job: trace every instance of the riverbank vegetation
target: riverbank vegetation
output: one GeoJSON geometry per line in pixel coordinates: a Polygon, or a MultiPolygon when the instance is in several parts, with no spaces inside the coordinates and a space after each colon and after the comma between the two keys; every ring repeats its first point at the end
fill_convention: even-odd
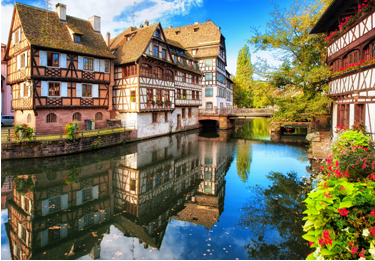
{"type": "Polygon", "coordinates": [[[331,154],[320,168],[320,172],[316,179],[316,188],[309,193],[305,202],[307,206],[304,229],[306,233],[303,238],[309,241],[310,245],[315,251],[306,258],[310,260],[337,259],[375,259],[375,150],[369,135],[365,132],[366,128],[360,124],[354,124],[351,129],[341,127],[338,131],[338,138],[333,142],[331,154]]]}
{"type": "Polygon", "coordinates": [[[296,121],[304,119],[309,120],[315,115],[326,114],[330,100],[327,96],[328,88],[328,79],[331,73],[329,67],[325,64],[326,52],[326,44],[324,35],[311,35],[310,31],[331,1],[331,0],[302,0],[292,4],[289,9],[283,9],[275,5],[275,9],[270,15],[271,19],[268,23],[266,31],[261,33],[257,28],[252,29],[253,37],[247,42],[255,51],[269,51],[274,54],[274,59],[282,63],[280,67],[276,68],[269,65],[264,61],[252,67],[246,45],[239,53],[237,67],[237,74],[234,80],[234,104],[241,107],[261,107],[271,105],[276,108],[273,120],[280,121],[296,121]],[[243,74],[245,70],[250,71],[245,78],[243,74]]]}

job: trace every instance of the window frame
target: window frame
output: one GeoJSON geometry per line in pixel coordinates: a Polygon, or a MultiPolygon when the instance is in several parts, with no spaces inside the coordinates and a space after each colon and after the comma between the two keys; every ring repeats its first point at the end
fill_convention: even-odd
{"type": "Polygon", "coordinates": [[[90,71],[94,71],[94,59],[92,58],[87,57],[83,57],[83,70],[90,71]],[[91,60],[91,64],[90,62],[91,60]]]}
{"type": "Polygon", "coordinates": [[[92,85],[90,84],[82,84],[82,98],[92,98],[92,85]],[[88,91],[89,89],[89,94],[91,95],[87,95],[88,91]]]}
{"type": "Polygon", "coordinates": [[[181,73],[181,80],[182,82],[186,82],[186,73],[181,73]]]}
{"type": "Polygon", "coordinates": [[[61,86],[60,82],[48,82],[48,96],[51,97],[60,97],[61,95],[61,86]],[[58,88],[58,94],[56,94],[56,88],[58,88]],[[51,89],[54,94],[51,95],[51,89]]]}
{"type": "Polygon", "coordinates": [[[159,58],[159,46],[158,45],[154,45],[153,48],[153,56],[159,58]]]}
{"type": "Polygon", "coordinates": [[[205,62],[205,66],[208,67],[212,67],[213,65],[213,59],[206,59],[205,62]]]}
{"type": "Polygon", "coordinates": [[[164,48],[162,48],[162,59],[165,60],[166,60],[167,56],[166,58],[166,49],[164,48]]]}
{"type": "Polygon", "coordinates": [[[95,115],[95,121],[102,120],[103,120],[103,113],[101,112],[97,112],[95,115]]]}
{"type": "Polygon", "coordinates": [[[211,72],[207,72],[205,75],[205,80],[208,81],[213,81],[213,73],[211,72]],[[209,76],[211,77],[208,77],[209,76]]]}
{"type": "Polygon", "coordinates": [[[79,43],[80,45],[81,41],[81,36],[76,34],[74,34],[74,43],[79,43]],[[78,37],[78,41],[77,39],[78,37]]]}
{"type": "Polygon", "coordinates": [[[213,97],[213,88],[209,87],[211,88],[205,88],[205,97],[213,97]],[[211,92],[211,94],[206,92],[209,91],[211,92]]]}
{"type": "Polygon", "coordinates": [[[75,121],[82,121],[82,114],[79,112],[75,112],[72,116],[72,120],[75,121]]]}
{"type": "Polygon", "coordinates": [[[146,63],[142,63],[140,66],[140,76],[149,77],[153,77],[153,70],[152,66],[146,63]]]}
{"type": "Polygon", "coordinates": [[[54,113],[49,113],[46,117],[46,123],[52,123],[57,122],[57,115],[54,113]]]}
{"type": "Polygon", "coordinates": [[[159,79],[163,79],[163,69],[161,67],[155,66],[153,69],[153,77],[159,79]]]}
{"type": "Polygon", "coordinates": [[[152,114],[152,123],[157,123],[157,114],[158,113],[154,112],[152,114]]]}
{"type": "Polygon", "coordinates": [[[173,81],[173,72],[171,70],[167,69],[166,71],[165,69],[165,80],[173,81]]]}
{"type": "Polygon", "coordinates": [[[104,72],[106,73],[110,73],[110,61],[108,60],[104,60],[104,72]]]}

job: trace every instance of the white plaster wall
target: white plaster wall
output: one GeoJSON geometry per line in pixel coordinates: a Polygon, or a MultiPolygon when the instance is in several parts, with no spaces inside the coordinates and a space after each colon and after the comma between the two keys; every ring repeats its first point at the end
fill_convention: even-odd
{"type": "Polygon", "coordinates": [[[121,121],[121,126],[124,127],[125,127],[126,124],[134,124],[134,128],[137,129],[138,127],[138,120],[137,113],[123,113],[116,111],[116,119],[120,119],[121,121]]]}
{"type": "Polygon", "coordinates": [[[175,110],[172,115],[169,111],[168,113],[168,122],[165,122],[165,113],[163,112],[158,112],[157,120],[156,124],[152,122],[152,113],[139,113],[137,116],[137,122],[138,138],[144,138],[153,136],[166,134],[170,132],[170,121],[174,119],[173,114],[177,111],[175,110]]]}
{"type": "Polygon", "coordinates": [[[375,140],[375,104],[367,104],[366,106],[365,104],[366,112],[365,111],[366,119],[365,124],[367,127],[367,131],[373,134],[372,135],[373,140],[375,140]]]}
{"type": "Polygon", "coordinates": [[[354,123],[354,109],[355,111],[354,106],[355,108],[354,104],[350,104],[349,107],[350,105],[349,110],[349,127],[351,127],[354,123]]]}

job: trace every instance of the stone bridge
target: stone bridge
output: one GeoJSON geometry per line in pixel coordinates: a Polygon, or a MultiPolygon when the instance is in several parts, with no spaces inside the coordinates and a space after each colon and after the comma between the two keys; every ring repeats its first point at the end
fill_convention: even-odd
{"type": "Polygon", "coordinates": [[[224,108],[222,109],[214,109],[210,110],[206,109],[200,109],[198,115],[199,122],[203,125],[219,125],[219,129],[229,129],[235,127],[235,120],[238,118],[268,118],[273,116],[273,109],[259,109],[247,108],[243,109],[239,108],[224,108]]]}

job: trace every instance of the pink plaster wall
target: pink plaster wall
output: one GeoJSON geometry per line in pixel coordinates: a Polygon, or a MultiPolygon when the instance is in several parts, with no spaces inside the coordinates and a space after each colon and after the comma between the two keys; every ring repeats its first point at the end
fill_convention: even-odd
{"type": "Polygon", "coordinates": [[[11,88],[10,86],[6,84],[7,74],[7,65],[6,61],[2,61],[5,53],[6,45],[2,44],[1,45],[1,74],[5,79],[2,83],[2,90],[5,91],[1,93],[2,98],[1,101],[1,109],[2,115],[14,115],[14,112],[12,112],[11,107],[12,96],[11,93],[11,88]]]}

